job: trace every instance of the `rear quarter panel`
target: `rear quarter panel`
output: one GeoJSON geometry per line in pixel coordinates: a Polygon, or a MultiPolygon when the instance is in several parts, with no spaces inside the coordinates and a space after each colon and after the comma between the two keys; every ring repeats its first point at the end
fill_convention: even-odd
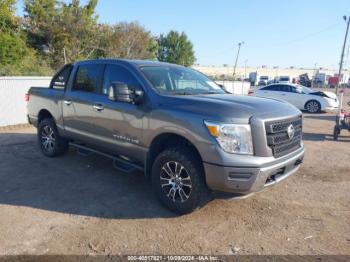
{"type": "Polygon", "coordinates": [[[27,107],[28,116],[30,119],[37,120],[42,109],[43,110],[47,110],[53,117],[56,123],[58,128],[63,128],[62,107],[62,100],[64,96],[64,90],[60,90],[38,87],[33,87],[29,90],[30,98],[27,107]]]}

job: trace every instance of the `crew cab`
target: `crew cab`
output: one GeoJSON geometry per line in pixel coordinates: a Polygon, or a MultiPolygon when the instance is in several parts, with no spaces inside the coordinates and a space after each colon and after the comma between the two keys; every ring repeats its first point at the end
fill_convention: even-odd
{"type": "Polygon", "coordinates": [[[192,69],[172,64],[150,61],[126,60],[88,60],[66,65],[54,76],[48,88],[31,87],[28,94],[28,121],[38,129],[38,142],[43,153],[48,157],[55,157],[65,153],[69,145],[76,147],[82,152],[98,153],[111,158],[116,168],[126,172],[141,170],[149,180],[157,197],[166,207],[180,214],[189,213],[207,202],[214,191],[219,191],[242,195],[250,194],[262,190],[283,180],[297,171],[303,159],[304,149],[302,138],[302,116],[299,110],[288,103],[271,99],[245,96],[235,96],[228,94],[203,74],[192,69]]]}

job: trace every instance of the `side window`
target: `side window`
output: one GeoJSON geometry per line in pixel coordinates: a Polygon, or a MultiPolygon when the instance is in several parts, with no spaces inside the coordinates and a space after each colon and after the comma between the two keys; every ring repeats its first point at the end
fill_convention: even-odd
{"type": "Polygon", "coordinates": [[[302,89],[294,87],[294,86],[289,87],[291,88],[291,92],[294,93],[302,94],[300,93],[302,93],[302,89]]]}
{"type": "Polygon", "coordinates": [[[89,64],[85,65],[80,65],[78,68],[72,90],[78,91],[93,92],[98,93],[99,91],[100,76],[102,71],[103,66],[100,64],[89,64]]]}
{"type": "Polygon", "coordinates": [[[281,85],[281,90],[279,91],[286,92],[292,92],[291,87],[287,85],[281,85]]]}
{"type": "Polygon", "coordinates": [[[272,91],[279,91],[278,85],[270,85],[272,86],[267,86],[261,89],[261,90],[272,91]]]}
{"type": "Polygon", "coordinates": [[[104,77],[102,92],[102,94],[108,95],[108,90],[112,83],[115,82],[122,82],[127,84],[129,88],[134,89],[140,89],[140,84],[139,86],[138,82],[134,76],[128,70],[121,66],[115,65],[107,65],[105,70],[104,77]]]}
{"type": "Polygon", "coordinates": [[[73,67],[72,65],[66,65],[55,75],[50,84],[50,88],[62,90],[64,90],[68,81],[71,71],[73,67]]]}

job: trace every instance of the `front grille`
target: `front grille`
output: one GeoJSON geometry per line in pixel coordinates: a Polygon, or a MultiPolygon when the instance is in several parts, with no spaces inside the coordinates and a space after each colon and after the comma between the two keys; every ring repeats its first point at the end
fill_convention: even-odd
{"type": "Polygon", "coordinates": [[[302,117],[300,116],[295,118],[277,121],[270,121],[265,123],[265,126],[268,146],[272,149],[273,155],[276,157],[280,157],[292,152],[299,148],[301,146],[302,132],[302,117]],[[288,128],[292,125],[294,129],[294,136],[290,137],[288,134],[288,128]]]}

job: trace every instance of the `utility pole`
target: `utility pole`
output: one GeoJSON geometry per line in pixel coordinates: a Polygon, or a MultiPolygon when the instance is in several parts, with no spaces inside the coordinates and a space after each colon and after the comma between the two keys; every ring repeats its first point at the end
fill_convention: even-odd
{"type": "Polygon", "coordinates": [[[237,64],[239,55],[241,46],[242,45],[244,44],[244,41],[240,42],[238,44],[238,51],[236,57],[234,68],[233,74],[233,78],[234,80],[237,64]]]}
{"type": "Polygon", "coordinates": [[[243,96],[244,92],[244,83],[246,78],[247,64],[248,61],[247,58],[244,62],[244,78],[243,76],[241,80],[242,84],[242,93],[241,93],[243,96]]]}
{"type": "Polygon", "coordinates": [[[314,86],[314,83],[316,79],[315,80],[317,72],[316,67],[317,69],[317,63],[314,64],[313,75],[311,81],[311,88],[315,87],[314,86]]]}
{"type": "Polygon", "coordinates": [[[349,28],[350,21],[350,17],[343,16],[344,21],[347,21],[347,26],[345,36],[343,47],[342,49],[340,62],[339,67],[338,79],[336,89],[336,94],[338,94],[338,90],[340,86],[340,79],[342,71],[344,55],[347,39],[349,28]]]}

